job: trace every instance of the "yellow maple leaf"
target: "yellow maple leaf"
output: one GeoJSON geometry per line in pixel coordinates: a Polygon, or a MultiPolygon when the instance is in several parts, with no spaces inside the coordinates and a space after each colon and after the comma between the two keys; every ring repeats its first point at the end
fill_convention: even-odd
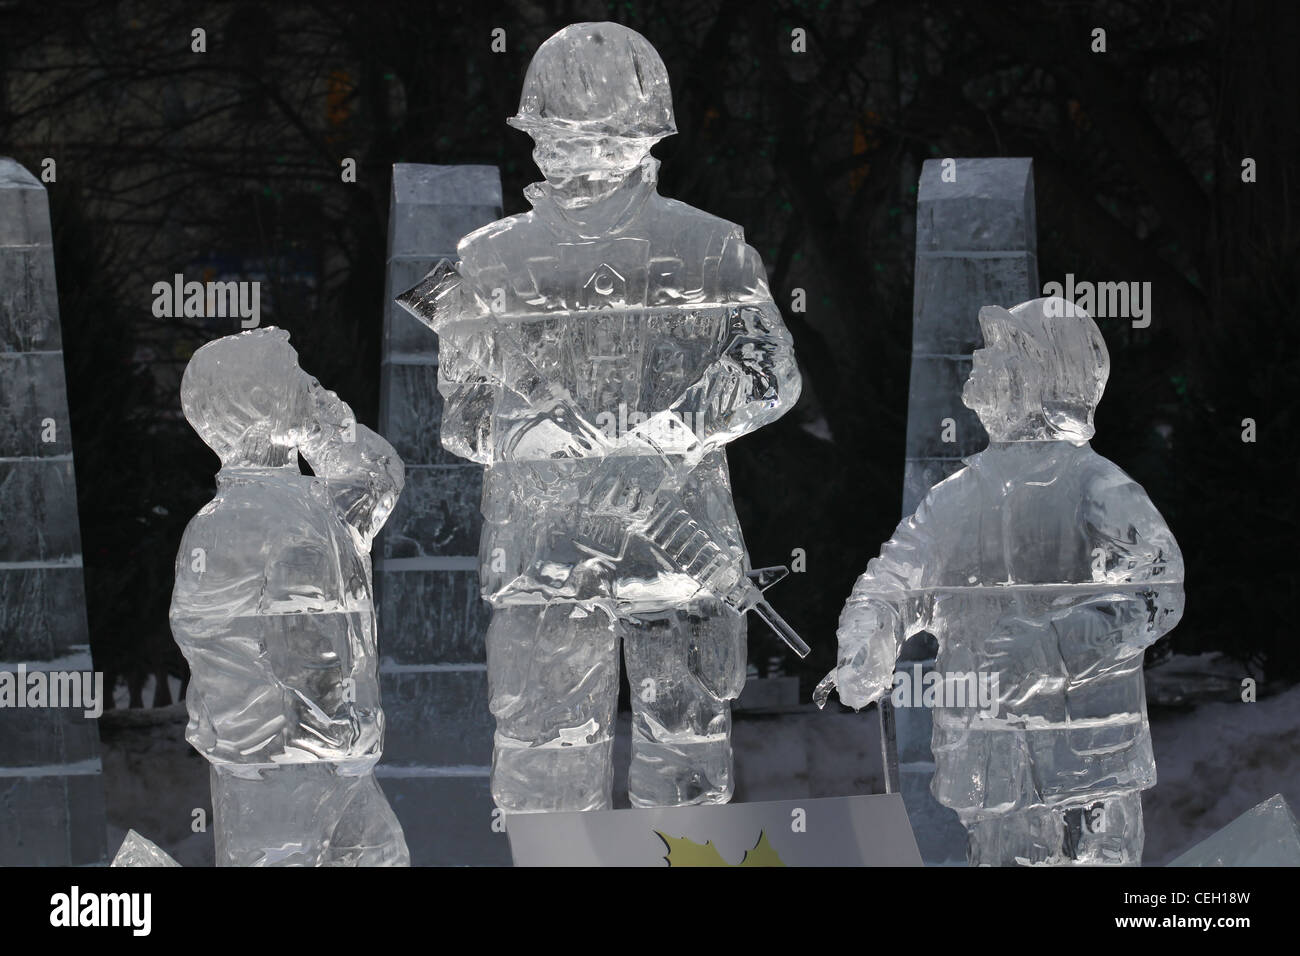
{"type": "Polygon", "coordinates": [[[702,845],[687,838],[670,836],[660,831],[653,831],[664,841],[667,852],[665,858],[670,867],[730,867],[785,866],[772,846],[764,831],[760,831],[759,839],[754,847],[747,852],[739,864],[731,864],[726,861],[710,840],[702,845]]]}
{"type": "Polygon", "coordinates": [[[760,837],[755,847],[748,851],[739,866],[744,867],[782,867],[786,866],[767,837],[765,831],[760,831],[760,837]]]}

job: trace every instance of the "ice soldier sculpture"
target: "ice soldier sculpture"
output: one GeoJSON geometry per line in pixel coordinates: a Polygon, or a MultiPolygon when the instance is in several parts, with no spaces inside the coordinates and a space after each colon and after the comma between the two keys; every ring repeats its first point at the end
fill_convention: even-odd
{"type": "MultiPolygon", "coordinates": [[[[967,466],[933,488],[859,578],[840,618],[838,667],[818,688],[819,704],[836,684],[843,703],[859,709],[890,691],[898,649],[908,637],[926,630],[938,639],[932,747],[937,768],[931,787],[938,801],[956,810],[969,835],[970,864],[1139,864],[1143,842],[1140,792],[1156,782],[1145,703],[1142,651],[1176,625],[1183,610],[1183,562],[1175,538],[1141,487],[1087,444],[1110,366],[1104,340],[1091,318],[1067,300],[1048,297],[1007,309],[989,306],[978,314],[985,345],[976,351],[962,397],[990,434],[989,448],[965,460],[967,466]]],[[[895,705],[908,705],[910,691],[900,679],[892,692],[895,705]]]]}
{"type": "Polygon", "coordinates": [[[185,417],[221,460],[216,496],[187,525],[177,559],[171,616],[173,634],[190,664],[187,740],[210,762],[217,862],[221,866],[339,866],[410,865],[402,831],[372,772],[382,753],[383,715],[380,707],[370,548],[403,486],[403,464],[387,441],[356,422],[348,406],[300,368],[285,331],[267,327],[218,339],[197,350],[182,376],[181,395],[185,417]],[[315,475],[300,473],[299,453],[315,475]]]}
{"type": "Polygon", "coordinates": [[[632,692],[633,728],[629,794],[636,807],[726,802],[733,790],[729,702],[739,694],[746,674],[744,611],[754,608],[802,654],[807,650],[758,592],[778,574],[746,570],[746,555],[731,495],[724,444],[782,416],[799,395],[800,381],[789,335],[768,292],[763,265],[738,226],[658,195],[652,144],[675,131],[667,71],[652,46],[636,32],[609,22],[567,26],[540,46],[528,69],[518,114],[508,122],[531,135],[544,180],[524,191],[533,211],[490,224],[460,240],[456,268],[445,262],[398,300],[439,335],[439,388],[445,400],[440,435],[447,450],[485,465],[480,559],[482,592],[494,609],[486,639],[491,711],[496,719],[492,779],[493,799],[507,813],[609,808],[620,644],[632,692]]]}

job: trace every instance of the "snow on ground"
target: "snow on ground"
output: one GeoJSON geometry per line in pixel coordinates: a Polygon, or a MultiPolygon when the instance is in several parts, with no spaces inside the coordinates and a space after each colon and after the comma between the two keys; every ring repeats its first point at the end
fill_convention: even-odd
{"type": "MultiPolygon", "coordinates": [[[[1157,787],[1144,793],[1147,865],[1163,865],[1271,795],[1281,792],[1294,811],[1300,810],[1300,685],[1253,703],[1241,703],[1232,684],[1214,689],[1217,700],[1188,710],[1152,706],[1150,715],[1158,778],[1157,787]]],[[[107,711],[101,722],[110,854],[115,853],[127,828],[134,828],[186,865],[212,865],[211,833],[192,832],[193,810],[209,808],[207,763],[184,742],[185,708],[182,702],[165,708],[107,711]]],[[[863,713],[819,711],[810,706],[795,713],[735,715],[736,800],[757,801],[884,792],[876,708],[863,713]]],[[[620,718],[615,756],[616,776],[615,806],[626,806],[629,718],[620,718]]]]}
{"type": "Polygon", "coordinates": [[[109,858],[115,855],[128,829],[133,829],[172,855],[183,866],[212,866],[214,860],[208,763],[183,738],[188,715],[183,702],[164,707],[106,711],[100,720],[109,858]],[[208,832],[193,831],[195,809],[204,811],[208,832]]]}
{"type": "Polygon", "coordinates": [[[1190,711],[1150,713],[1158,784],[1143,795],[1147,839],[1144,860],[1149,866],[1165,864],[1275,793],[1281,793],[1294,812],[1300,811],[1300,685],[1254,703],[1239,701],[1204,703],[1190,711]]]}

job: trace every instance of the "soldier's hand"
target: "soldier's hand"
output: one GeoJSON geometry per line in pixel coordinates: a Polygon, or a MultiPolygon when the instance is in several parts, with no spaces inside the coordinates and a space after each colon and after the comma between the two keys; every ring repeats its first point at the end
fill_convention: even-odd
{"type": "Polygon", "coordinates": [[[600,456],[602,449],[600,437],[578,414],[563,406],[556,406],[544,412],[522,418],[510,428],[502,448],[503,457],[509,461],[542,461],[556,459],[576,459],[600,456]]]}
{"type": "Polygon", "coordinates": [[[856,710],[865,707],[887,693],[892,687],[896,653],[892,637],[878,633],[862,641],[841,637],[838,663],[835,672],[835,681],[840,699],[846,705],[856,710]]]}
{"type": "Polygon", "coordinates": [[[899,619],[897,611],[887,602],[870,600],[862,603],[849,602],[842,614],[838,630],[839,651],[836,669],[828,678],[836,686],[841,702],[855,709],[861,709],[888,692],[892,686],[899,641],[899,619]]]}

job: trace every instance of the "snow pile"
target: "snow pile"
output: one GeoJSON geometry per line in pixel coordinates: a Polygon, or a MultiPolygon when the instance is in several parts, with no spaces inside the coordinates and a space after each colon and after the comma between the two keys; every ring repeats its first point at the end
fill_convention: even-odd
{"type": "Polygon", "coordinates": [[[1236,701],[1205,704],[1187,713],[1152,712],[1151,727],[1157,767],[1157,786],[1143,794],[1146,834],[1145,865],[1163,865],[1272,795],[1280,792],[1292,808],[1300,806],[1300,685],[1254,703],[1236,701]]]}

